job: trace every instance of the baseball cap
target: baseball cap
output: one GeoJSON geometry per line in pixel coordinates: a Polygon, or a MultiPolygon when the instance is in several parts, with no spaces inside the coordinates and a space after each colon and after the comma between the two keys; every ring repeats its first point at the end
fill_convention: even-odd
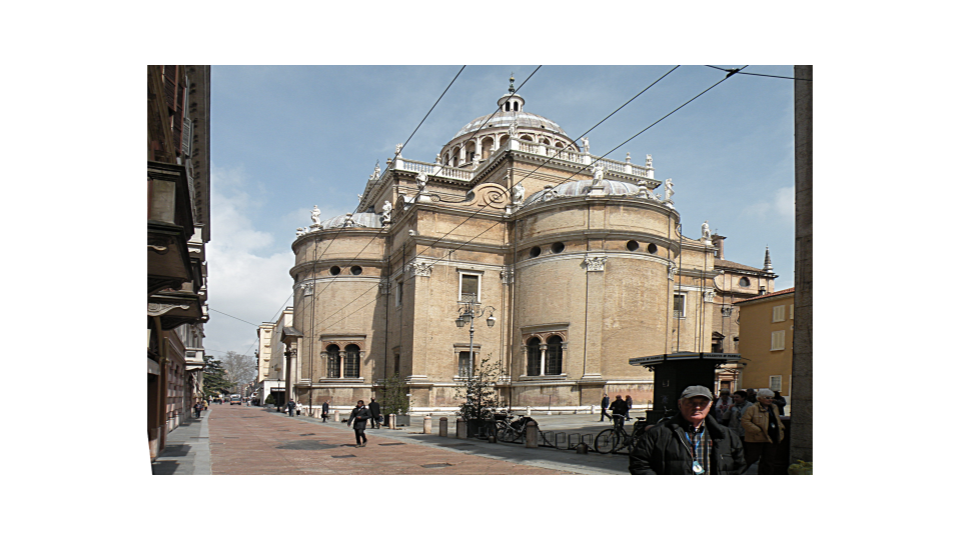
{"type": "Polygon", "coordinates": [[[704,386],[695,385],[687,387],[681,394],[680,399],[685,399],[700,396],[705,397],[712,401],[713,399],[712,393],[704,386]]]}

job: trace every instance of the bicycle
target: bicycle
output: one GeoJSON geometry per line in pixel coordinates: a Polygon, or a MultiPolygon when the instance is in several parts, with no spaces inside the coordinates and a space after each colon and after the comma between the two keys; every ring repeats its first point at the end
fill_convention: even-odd
{"type": "Polygon", "coordinates": [[[495,418],[497,422],[496,431],[496,436],[497,440],[505,442],[513,442],[525,436],[525,429],[528,422],[532,420],[532,417],[522,416],[516,420],[511,421],[514,417],[513,415],[503,414],[496,414],[495,418]]]}
{"type": "Polygon", "coordinates": [[[614,427],[603,430],[595,437],[595,448],[597,452],[603,454],[614,453],[622,449],[632,450],[634,445],[638,442],[644,431],[646,421],[638,419],[634,424],[633,433],[628,433],[623,426],[625,416],[618,414],[614,414],[614,427]]]}

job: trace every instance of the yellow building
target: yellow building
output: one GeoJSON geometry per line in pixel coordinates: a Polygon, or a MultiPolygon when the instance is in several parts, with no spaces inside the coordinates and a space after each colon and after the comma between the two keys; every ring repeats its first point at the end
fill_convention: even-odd
{"type": "Polygon", "coordinates": [[[382,172],[377,165],[354,213],[322,219],[316,206],[309,225],[298,230],[295,242],[293,329],[303,334],[284,341],[290,360],[287,384],[289,394],[308,405],[331,399],[334,406],[374,396],[386,378],[398,373],[408,386],[414,413],[459,406],[456,390],[483,357],[501,365],[498,391],[510,406],[576,410],[599,404],[603,393],[630,395],[639,407],[652,400],[652,372],[628,365],[629,357],[687,351],[711,351],[716,297],[715,250],[707,224],[687,226],[698,235],[682,236],[672,182],[656,180],[651,155],[640,164],[593,156],[585,139],[578,145],[555,122],[524,110],[524,100],[511,89],[497,101],[499,112],[475,119],[459,130],[430,163],[403,156],[400,144],[382,172]],[[454,324],[469,307],[477,311],[473,329],[454,324]]]}
{"type": "Polygon", "coordinates": [[[787,415],[790,410],[791,381],[793,348],[794,294],[794,287],[785,290],[734,302],[739,309],[740,321],[740,353],[747,366],[742,371],[741,388],[769,388],[780,393],[787,401],[787,415]]]}

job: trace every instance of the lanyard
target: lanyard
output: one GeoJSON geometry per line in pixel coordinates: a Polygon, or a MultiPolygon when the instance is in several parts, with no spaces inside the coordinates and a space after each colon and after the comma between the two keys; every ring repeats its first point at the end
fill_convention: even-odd
{"type": "Polygon", "coordinates": [[[699,475],[705,472],[704,466],[699,463],[699,449],[702,442],[704,429],[702,425],[699,433],[694,433],[695,443],[691,438],[689,432],[685,432],[687,439],[690,444],[689,448],[691,453],[692,467],[694,474],[699,475]]]}
{"type": "Polygon", "coordinates": [[[702,442],[702,438],[703,432],[701,431],[698,433],[695,432],[696,443],[694,443],[690,436],[689,432],[685,432],[685,435],[690,445],[688,448],[690,451],[692,459],[697,460],[699,453],[699,447],[702,442]]]}

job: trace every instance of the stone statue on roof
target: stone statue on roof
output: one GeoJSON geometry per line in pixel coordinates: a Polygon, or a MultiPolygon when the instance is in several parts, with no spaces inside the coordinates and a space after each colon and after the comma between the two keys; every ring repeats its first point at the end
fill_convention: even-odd
{"type": "Polygon", "coordinates": [[[711,236],[711,233],[707,220],[705,220],[701,227],[701,239],[705,239],[709,240],[711,236]]]}
{"type": "Polygon", "coordinates": [[[589,153],[590,148],[589,147],[589,141],[587,137],[582,137],[581,140],[582,145],[584,154],[585,153],[589,153]]]}
{"type": "Polygon", "coordinates": [[[594,163],[593,168],[592,166],[593,172],[593,185],[598,185],[603,179],[604,170],[602,166],[598,163],[594,163]]]}
{"type": "Polygon", "coordinates": [[[523,202],[525,193],[525,189],[522,183],[517,183],[513,188],[513,199],[512,201],[514,205],[519,205],[523,202]]]}
{"type": "Polygon", "coordinates": [[[383,205],[381,210],[382,214],[382,223],[390,223],[392,218],[392,205],[389,200],[384,200],[383,205]]]}
{"type": "Polygon", "coordinates": [[[673,189],[672,179],[669,178],[664,181],[664,190],[665,192],[664,201],[672,201],[672,196],[675,192],[673,189]]]}
{"type": "Polygon", "coordinates": [[[318,225],[320,224],[320,220],[321,212],[318,207],[319,206],[315,205],[311,213],[311,218],[313,222],[314,225],[318,225]]]}

